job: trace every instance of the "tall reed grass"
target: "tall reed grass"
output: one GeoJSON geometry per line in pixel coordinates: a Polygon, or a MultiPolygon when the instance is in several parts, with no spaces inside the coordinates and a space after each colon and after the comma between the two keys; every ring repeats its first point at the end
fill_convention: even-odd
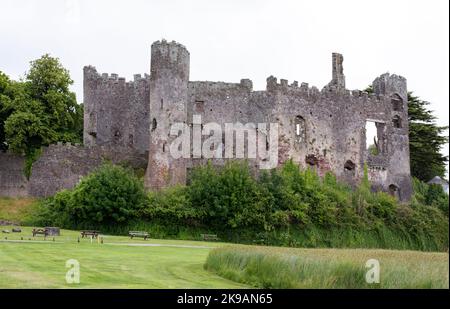
{"type": "Polygon", "coordinates": [[[351,249],[296,249],[288,248],[244,246],[230,246],[215,249],[209,253],[204,268],[228,279],[262,288],[445,288],[449,288],[449,265],[448,253],[430,253],[410,251],[351,249]],[[366,262],[370,259],[377,259],[380,264],[380,282],[370,284],[366,282],[366,274],[370,269],[366,267],[366,262]]]}

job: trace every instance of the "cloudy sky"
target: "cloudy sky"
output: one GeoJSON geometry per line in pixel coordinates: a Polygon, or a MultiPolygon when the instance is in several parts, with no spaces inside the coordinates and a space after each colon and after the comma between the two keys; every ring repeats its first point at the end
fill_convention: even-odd
{"type": "MultiPolygon", "coordinates": [[[[385,72],[400,74],[408,79],[408,90],[431,102],[441,125],[448,125],[449,103],[449,2],[445,0],[379,0],[375,1],[347,0],[284,1],[266,0],[182,0],[148,1],[129,0],[125,1],[61,0],[0,0],[0,70],[16,79],[24,75],[30,61],[46,53],[59,57],[65,67],[69,69],[74,82],[73,89],[77,94],[78,101],[82,103],[82,67],[89,64],[96,66],[99,72],[116,73],[131,80],[133,74],[149,72],[151,42],[161,39],[175,40],[185,45],[191,53],[191,80],[204,80],[238,82],[241,78],[252,78],[256,90],[265,89],[265,79],[271,75],[291,81],[307,82],[320,88],[330,81],[331,75],[331,52],[341,52],[344,56],[344,71],[348,89],[364,89],[377,76],[385,72]]],[[[448,155],[448,145],[444,151],[448,155]]]]}

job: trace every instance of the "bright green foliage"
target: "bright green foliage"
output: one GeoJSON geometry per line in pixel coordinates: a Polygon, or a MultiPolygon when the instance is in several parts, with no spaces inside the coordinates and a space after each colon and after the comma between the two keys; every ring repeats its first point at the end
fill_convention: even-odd
{"type": "Polygon", "coordinates": [[[0,151],[5,151],[8,147],[6,140],[6,136],[5,131],[4,124],[13,111],[13,103],[16,97],[20,91],[18,91],[18,84],[10,80],[7,75],[6,75],[0,71],[0,151]]]}
{"type": "Polygon", "coordinates": [[[264,226],[265,221],[264,214],[264,199],[254,179],[251,175],[246,162],[234,162],[226,165],[225,168],[217,170],[211,164],[207,164],[205,167],[194,170],[192,175],[191,182],[187,189],[190,201],[203,218],[203,222],[215,226],[229,227],[232,228],[249,226],[256,227],[264,226]]]}
{"type": "Polygon", "coordinates": [[[87,176],[72,190],[65,190],[58,193],[53,197],[45,201],[42,206],[40,217],[43,221],[48,220],[59,223],[60,226],[94,226],[125,223],[132,219],[137,217],[139,213],[147,204],[147,197],[142,182],[129,171],[119,166],[115,166],[108,164],[104,164],[94,172],[87,176]]]}
{"type": "Polygon", "coordinates": [[[449,195],[446,194],[441,186],[436,184],[428,184],[421,181],[416,178],[413,178],[413,184],[414,192],[413,201],[418,204],[426,205],[430,205],[439,208],[447,217],[449,213],[449,195]]]}
{"type": "Polygon", "coordinates": [[[31,67],[23,82],[10,82],[4,75],[0,74],[0,121],[4,127],[0,127],[0,143],[4,149],[8,148],[17,153],[25,154],[30,158],[36,155],[36,150],[43,146],[59,141],[66,142],[81,142],[83,126],[83,110],[82,105],[77,104],[75,94],[69,90],[69,86],[73,83],[68,72],[61,64],[58,59],[47,54],[30,63],[31,67]]]}
{"type": "Polygon", "coordinates": [[[107,165],[97,172],[84,178],[73,191],[62,191],[41,206],[49,212],[43,216],[56,224],[65,227],[96,226],[104,231],[126,233],[128,228],[146,230],[159,237],[182,237],[198,239],[201,233],[217,233],[220,238],[234,241],[289,246],[316,247],[365,247],[431,250],[446,250],[448,246],[448,218],[442,210],[441,194],[416,180],[414,197],[410,205],[400,204],[394,197],[382,192],[375,193],[371,191],[366,168],[360,185],[354,188],[338,181],[330,172],[321,179],[313,169],[303,170],[289,160],[279,169],[263,172],[257,177],[253,177],[246,162],[230,162],[224,167],[215,167],[210,164],[194,169],[188,186],[177,186],[144,195],[142,185],[122,168],[107,165]]]}
{"type": "Polygon", "coordinates": [[[192,207],[188,200],[185,187],[179,186],[174,186],[162,191],[153,191],[149,192],[148,197],[149,199],[147,207],[142,210],[142,216],[149,217],[164,225],[182,225],[187,222],[194,226],[199,224],[198,221],[201,217],[197,209],[192,207]]]}

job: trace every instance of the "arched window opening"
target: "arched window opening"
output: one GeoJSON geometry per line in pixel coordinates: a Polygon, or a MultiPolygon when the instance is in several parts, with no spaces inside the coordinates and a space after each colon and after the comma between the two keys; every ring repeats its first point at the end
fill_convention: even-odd
{"type": "Polygon", "coordinates": [[[152,131],[156,129],[157,127],[157,122],[155,118],[153,118],[152,123],[151,129],[152,131]]]}
{"type": "Polygon", "coordinates": [[[391,98],[392,109],[395,111],[402,111],[403,109],[403,101],[401,97],[397,94],[394,94],[391,98]]]}

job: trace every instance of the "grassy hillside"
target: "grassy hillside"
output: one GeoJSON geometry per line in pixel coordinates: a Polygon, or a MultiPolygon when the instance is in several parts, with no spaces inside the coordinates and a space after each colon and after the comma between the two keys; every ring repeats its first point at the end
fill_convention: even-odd
{"type": "Polygon", "coordinates": [[[205,264],[205,268],[228,279],[258,287],[271,288],[445,288],[449,288],[449,260],[448,253],[431,253],[412,251],[353,249],[302,249],[267,247],[254,247],[234,246],[214,249],[209,255],[205,264]],[[366,262],[370,259],[377,259],[380,264],[380,283],[370,284],[366,283],[366,274],[370,268],[366,268],[366,262]]]}
{"type": "Polygon", "coordinates": [[[37,200],[32,198],[14,198],[0,197],[0,220],[16,223],[21,223],[27,220],[28,216],[30,215],[34,208],[37,204],[37,200]]]}

